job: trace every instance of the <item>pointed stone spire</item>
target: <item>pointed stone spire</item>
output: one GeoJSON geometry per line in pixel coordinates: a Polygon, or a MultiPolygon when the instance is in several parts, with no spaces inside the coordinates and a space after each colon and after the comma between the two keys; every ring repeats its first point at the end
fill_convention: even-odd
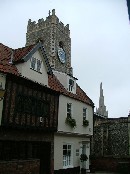
{"type": "Polygon", "coordinates": [[[106,117],[107,119],[108,115],[108,111],[106,111],[106,106],[104,104],[104,98],[103,94],[102,81],[100,84],[100,91],[99,104],[99,108],[97,109],[96,107],[96,114],[102,116],[102,117],[106,117]]]}

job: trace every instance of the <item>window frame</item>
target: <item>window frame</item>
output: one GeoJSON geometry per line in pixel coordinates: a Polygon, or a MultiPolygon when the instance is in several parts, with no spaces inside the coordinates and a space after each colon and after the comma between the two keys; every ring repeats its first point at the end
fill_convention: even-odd
{"type": "Polygon", "coordinates": [[[72,168],[73,166],[73,147],[71,143],[63,143],[63,148],[62,147],[63,151],[63,169],[72,168]],[[70,155],[64,155],[64,150],[66,150],[68,154],[69,150],[70,151],[70,155]],[[67,145],[67,150],[65,149],[64,148],[65,145],[66,147],[67,145]],[[72,148],[68,148],[70,145],[71,147],[72,148]],[[66,164],[68,165],[65,165],[66,164]]]}
{"type": "Polygon", "coordinates": [[[67,118],[70,117],[72,117],[72,103],[69,103],[68,101],[67,106],[67,118]],[[70,109],[69,107],[70,105],[70,109]]]}
{"type": "Polygon", "coordinates": [[[74,80],[70,79],[69,80],[69,87],[68,88],[69,92],[73,92],[74,86],[74,80]],[[71,81],[72,83],[73,84],[70,83],[71,81]]]}
{"type": "Polygon", "coordinates": [[[30,60],[30,69],[31,69],[39,73],[42,73],[42,60],[38,59],[32,56],[30,60]],[[34,60],[35,60],[35,61],[34,60]],[[34,62],[33,62],[34,61],[34,62]]]}
{"type": "Polygon", "coordinates": [[[87,117],[88,113],[87,115],[88,110],[87,112],[87,107],[83,107],[83,121],[86,120],[87,120],[87,117]]]}

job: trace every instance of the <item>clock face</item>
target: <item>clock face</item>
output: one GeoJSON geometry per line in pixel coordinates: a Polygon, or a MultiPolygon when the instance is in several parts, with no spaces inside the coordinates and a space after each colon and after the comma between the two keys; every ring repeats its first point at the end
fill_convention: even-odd
{"type": "Polygon", "coordinates": [[[63,48],[58,48],[58,56],[61,62],[64,63],[65,63],[66,59],[65,50],[64,52],[63,48]]]}

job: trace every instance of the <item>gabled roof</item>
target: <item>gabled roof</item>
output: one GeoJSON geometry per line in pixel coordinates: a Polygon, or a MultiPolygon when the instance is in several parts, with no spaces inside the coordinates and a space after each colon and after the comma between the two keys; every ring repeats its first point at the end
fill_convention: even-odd
{"type": "Polygon", "coordinates": [[[25,62],[28,61],[35,52],[40,49],[41,53],[42,54],[45,61],[45,63],[47,67],[48,73],[52,74],[52,70],[49,63],[48,59],[45,52],[44,47],[43,47],[41,42],[37,42],[39,43],[32,45],[21,48],[15,49],[10,48],[2,44],[0,44],[0,71],[2,71],[8,73],[19,74],[17,69],[15,65],[14,67],[14,64],[17,64],[21,62],[25,62]],[[12,60],[12,64],[11,62],[12,60]]]}
{"type": "Polygon", "coordinates": [[[13,50],[13,62],[16,62],[14,63],[22,61],[24,58],[25,57],[32,51],[35,45],[31,45],[26,47],[20,48],[13,50]]]}
{"type": "Polygon", "coordinates": [[[37,50],[40,50],[43,57],[46,65],[47,67],[48,73],[52,74],[52,70],[49,63],[45,50],[41,42],[40,41],[36,44],[35,44],[21,48],[14,50],[13,54],[14,54],[13,58],[14,56],[13,62],[16,63],[20,62],[24,62],[28,61],[37,50]]]}
{"type": "Polygon", "coordinates": [[[74,94],[66,90],[64,87],[56,77],[55,75],[49,75],[48,78],[48,83],[51,89],[61,92],[63,95],[67,96],[80,101],[85,103],[94,107],[94,103],[92,101],[86,94],[78,85],[77,83],[76,86],[76,94],[74,94]]]}
{"type": "Polygon", "coordinates": [[[40,49],[43,56],[48,69],[48,72],[50,72],[48,76],[48,83],[50,87],[50,88],[63,94],[64,95],[80,101],[92,106],[93,107],[94,107],[94,103],[92,101],[80,87],[76,83],[76,94],[74,94],[70,92],[68,92],[56,77],[53,73],[49,64],[48,58],[47,57],[45,53],[44,47],[42,46],[41,42],[40,42],[35,45],[31,45],[26,47],[15,49],[14,50],[0,43],[0,72],[12,74],[19,76],[20,74],[15,64],[26,61],[39,49],[40,49]],[[13,63],[11,63],[11,55],[13,59],[13,63]]]}

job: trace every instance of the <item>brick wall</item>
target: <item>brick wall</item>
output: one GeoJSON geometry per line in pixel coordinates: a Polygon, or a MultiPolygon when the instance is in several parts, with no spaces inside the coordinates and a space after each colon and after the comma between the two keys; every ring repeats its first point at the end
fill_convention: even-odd
{"type": "Polygon", "coordinates": [[[12,161],[6,161],[0,162],[0,174],[39,174],[40,164],[40,160],[36,159],[34,160],[26,160],[22,161],[24,160],[14,161],[16,160],[12,161]]]}
{"type": "Polygon", "coordinates": [[[130,171],[130,158],[122,158],[106,157],[97,157],[92,159],[91,160],[91,165],[90,169],[94,171],[106,171],[113,172],[128,173],[126,172],[130,171]]]}

